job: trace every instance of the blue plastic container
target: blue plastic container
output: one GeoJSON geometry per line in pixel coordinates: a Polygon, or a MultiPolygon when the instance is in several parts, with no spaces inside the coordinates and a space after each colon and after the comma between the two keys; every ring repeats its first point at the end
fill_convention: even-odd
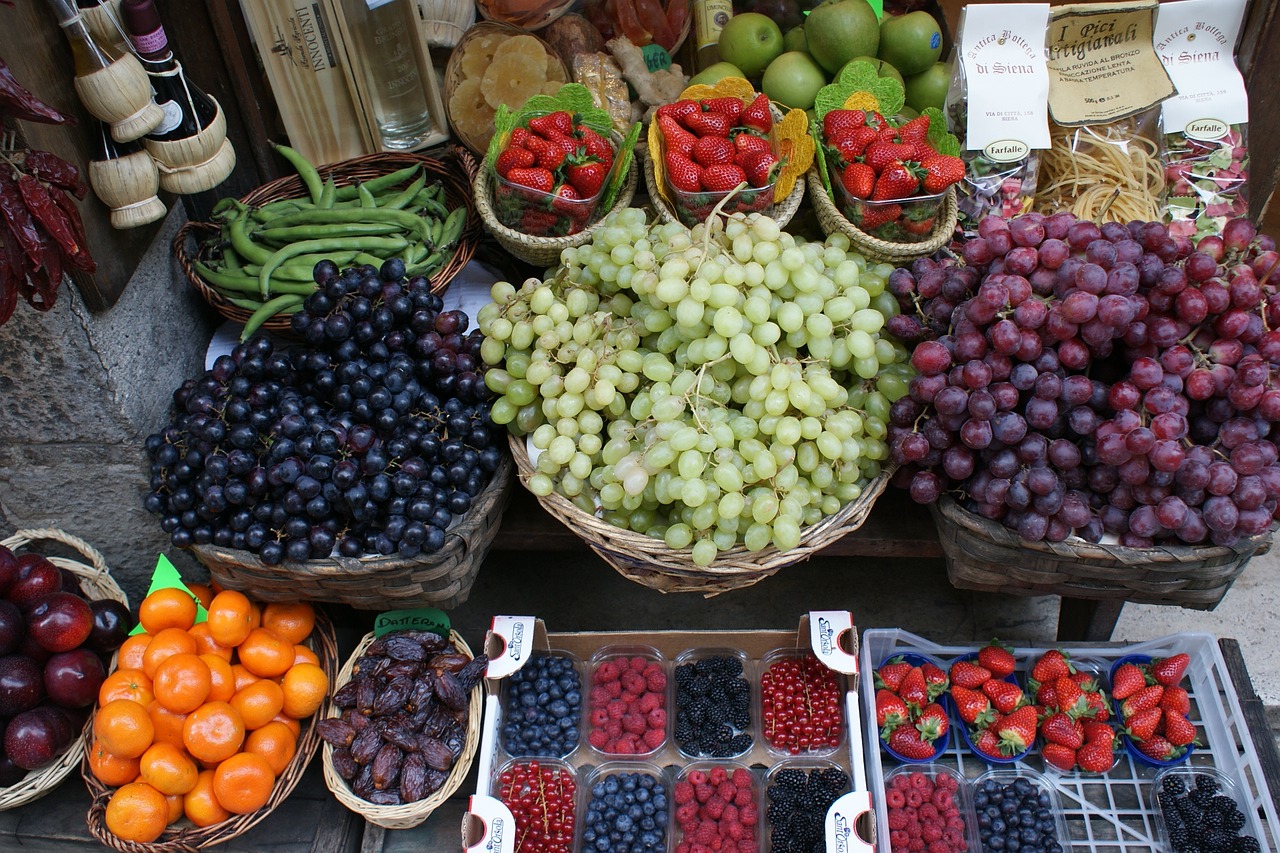
{"type": "MultiPolygon", "coordinates": [[[[1171,761],[1159,761],[1144,754],[1124,730],[1125,721],[1121,712],[1122,701],[1112,697],[1115,717],[1125,749],[1136,763],[1154,768],[1165,768],[1176,767],[1186,763],[1194,751],[1195,743],[1188,745],[1183,755],[1171,761]]],[[[1130,663],[1141,666],[1151,663],[1153,659],[1150,655],[1140,654],[1132,654],[1121,657],[1114,662],[1109,673],[1109,683],[1114,683],[1114,673],[1123,663],[1130,663]]]]}
{"type": "MultiPolygon", "coordinates": [[[[880,745],[888,754],[898,761],[907,764],[923,764],[932,762],[945,752],[950,742],[951,730],[955,727],[957,718],[951,709],[948,695],[945,691],[937,700],[948,716],[948,728],[945,734],[933,742],[935,749],[934,754],[928,758],[921,759],[909,758],[889,747],[884,738],[880,738],[880,745]]],[[[930,663],[942,670],[947,671],[938,660],[925,655],[907,652],[901,652],[886,658],[877,666],[877,670],[891,660],[899,658],[914,666],[930,663]]]]}

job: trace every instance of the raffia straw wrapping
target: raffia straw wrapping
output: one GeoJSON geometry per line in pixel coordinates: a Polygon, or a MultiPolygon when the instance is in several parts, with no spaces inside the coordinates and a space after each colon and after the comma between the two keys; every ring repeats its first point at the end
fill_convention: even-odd
{"type": "Polygon", "coordinates": [[[105,68],[74,78],[74,87],[85,108],[93,115],[109,125],[114,139],[118,142],[127,142],[140,138],[158,126],[163,119],[164,112],[153,100],[150,79],[138,59],[131,54],[125,54],[105,68]]]}
{"type": "Polygon", "coordinates": [[[235,150],[230,140],[225,138],[214,155],[205,162],[171,169],[160,164],[160,187],[166,191],[181,194],[189,194],[201,192],[214,188],[226,180],[234,169],[236,162],[235,150]]]}
{"type": "Polygon", "coordinates": [[[111,209],[110,221],[115,229],[128,229],[159,220],[165,216],[166,206],[158,197],[159,173],[155,162],[146,151],[138,151],[121,157],[103,161],[91,161],[88,166],[88,180],[99,199],[111,209]]]}

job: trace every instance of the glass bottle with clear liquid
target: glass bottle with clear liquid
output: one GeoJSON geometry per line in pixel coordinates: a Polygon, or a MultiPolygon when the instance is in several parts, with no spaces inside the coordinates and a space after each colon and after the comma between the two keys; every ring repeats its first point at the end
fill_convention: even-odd
{"type": "Polygon", "coordinates": [[[358,60],[372,99],[373,112],[383,148],[405,150],[420,147],[434,130],[428,106],[420,54],[417,47],[418,23],[414,0],[344,0],[343,6],[349,29],[358,42],[358,60]]]}

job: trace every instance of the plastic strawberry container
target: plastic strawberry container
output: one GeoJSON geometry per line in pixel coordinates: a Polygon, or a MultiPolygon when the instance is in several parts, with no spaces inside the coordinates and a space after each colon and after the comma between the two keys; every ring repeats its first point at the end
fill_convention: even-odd
{"type": "Polygon", "coordinates": [[[1051,781],[1043,775],[1025,768],[999,768],[990,770],[977,777],[972,784],[972,794],[975,817],[978,829],[979,845],[973,849],[984,853],[995,849],[981,841],[986,822],[1004,819],[998,808],[987,802],[987,786],[989,782],[1002,787],[1024,781],[1037,796],[1040,806],[1048,810],[1053,821],[1056,840],[1063,850],[1071,850],[1073,844],[1057,791],[1051,781]],[[995,814],[989,811],[992,807],[997,810],[995,814]]]}
{"type": "Polygon", "coordinates": [[[757,668],[759,705],[757,723],[763,743],[770,754],[782,758],[798,756],[825,756],[834,753],[844,745],[846,726],[844,712],[845,685],[840,674],[826,669],[809,649],[788,648],[771,650],[761,658],[757,668]],[[770,720],[774,717],[763,683],[767,674],[774,671],[775,665],[793,662],[803,666],[806,659],[812,659],[825,677],[829,675],[836,685],[836,697],[833,708],[829,709],[835,742],[818,746],[799,747],[795,750],[777,744],[779,737],[771,736],[770,720]]]}
{"type": "Polygon", "coordinates": [[[757,730],[759,704],[756,698],[755,674],[751,657],[740,649],[704,647],[689,649],[679,654],[672,663],[668,687],[670,692],[668,698],[667,711],[672,739],[681,756],[691,760],[725,760],[737,758],[749,751],[761,735],[757,730]],[[677,723],[679,718],[680,676],[683,667],[694,667],[701,661],[714,658],[725,658],[740,663],[742,670],[740,677],[747,685],[747,711],[749,718],[745,728],[727,720],[728,731],[734,736],[745,735],[751,740],[743,747],[721,756],[688,749],[676,739],[677,723]]]}
{"type": "MultiPolygon", "coordinates": [[[[1025,758],[1034,749],[1035,740],[1024,750],[1011,756],[990,756],[976,749],[968,726],[960,717],[958,710],[954,705],[949,685],[948,690],[945,695],[950,705],[948,709],[953,715],[961,734],[963,741],[970,752],[977,758],[991,765],[1011,765],[1025,758]]],[[[948,672],[954,663],[961,660],[977,660],[978,654],[974,652],[957,657],[946,668],[948,672]]],[[[1026,689],[1020,682],[1016,671],[1001,680],[1026,689]]]]}
{"type": "Polygon", "coordinates": [[[838,175],[832,174],[832,185],[836,195],[835,201],[842,215],[862,231],[876,238],[895,243],[910,243],[923,242],[931,238],[947,192],[890,201],[874,201],[859,199],[850,195],[838,175]]]}
{"type": "MultiPolygon", "coordinates": [[[[905,764],[921,765],[933,762],[945,751],[950,743],[952,729],[956,724],[958,716],[950,705],[949,691],[944,691],[937,701],[947,714],[949,723],[947,732],[940,738],[934,741],[934,754],[928,758],[920,759],[907,757],[890,747],[883,737],[878,739],[883,750],[896,760],[905,764]]],[[[876,668],[878,670],[891,661],[899,658],[913,666],[919,666],[927,662],[946,672],[948,668],[944,666],[939,660],[923,654],[906,652],[893,655],[882,660],[876,668]]]]}
{"type": "MultiPolygon", "coordinates": [[[[1078,766],[1071,770],[1064,770],[1046,761],[1044,762],[1045,774],[1051,777],[1069,777],[1098,778],[1111,772],[1120,761],[1121,750],[1113,749],[1111,766],[1103,771],[1085,771],[1078,766]]],[[[1112,704],[1106,682],[1098,666],[1073,658],[1071,662],[1077,672],[1087,673],[1096,683],[1110,710],[1112,704]]],[[[1035,749],[1039,754],[1047,742],[1040,733],[1038,726],[1035,749]]],[[[1116,725],[1114,714],[1105,723],[1115,731],[1116,725]]],[[[1033,682],[1028,681],[1027,688],[1029,692],[1033,682]]],[[[1034,695],[1027,697],[1034,702],[1034,695]]],[[[1119,732],[1115,734],[1118,741],[1119,732]]]]}
{"type": "MultiPolygon", "coordinates": [[[[584,702],[586,739],[592,752],[604,760],[641,760],[650,758],[663,749],[670,737],[671,719],[669,704],[669,692],[670,674],[666,659],[655,647],[644,645],[613,645],[600,648],[588,661],[588,684],[584,702]],[[666,720],[662,728],[662,742],[634,752],[609,751],[604,745],[596,745],[597,731],[608,727],[613,720],[609,707],[611,702],[620,700],[620,696],[612,697],[601,705],[595,702],[597,687],[604,688],[606,682],[614,679],[601,679],[602,669],[607,663],[617,668],[624,666],[644,678],[642,671],[656,665],[662,674],[663,683],[658,690],[647,687],[634,693],[656,693],[666,720]],[[598,707],[603,707],[610,720],[601,727],[594,714],[598,707]]],[[[629,677],[620,671],[616,684],[629,677]]],[[[621,726],[628,725],[623,716],[621,726]]],[[[647,715],[649,711],[637,712],[647,715]]]]}
{"type": "Polygon", "coordinates": [[[494,213],[500,224],[529,236],[542,237],[565,236],[578,233],[590,224],[603,193],[603,188],[595,195],[587,199],[569,200],[514,183],[493,171],[494,213]]]}
{"type": "MultiPolygon", "coordinates": [[[[1159,761],[1148,756],[1139,749],[1136,742],[1125,732],[1125,721],[1121,712],[1123,701],[1112,698],[1113,708],[1116,721],[1120,728],[1120,735],[1125,748],[1134,761],[1142,765],[1155,768],[1172,768],[1186,763],[1195,751],[1195,743],[1187,744],[1186,751],[1179,758],[1169,761],[1159,761]]],[[[1153,656],[1142,654],[1131,654],[1118,658],[1112,665],[1109,675],[1108,684],[1113,681],[1115,671],[1124,663],[1130,663],[1141,666],[1152,662],[1153,656]]],[[[1193,718],[1192,723],[1198,722],[1193,718]]],[[[1193,705],[1192,712],[1196,711],[1193,705]]]]}
{"type": "Polygon", "coordinates": [[[969,853],[979,853],[982,849],[979,838],[978,826],[973,800],[973,790],[972,783],[956,770],[948,766],[937,763],[925,763],[898,767],[886,773],[884,779],[884,789],[886,796],[884,800],[875,802],[876,810],[888,816],[888,792],[903,784],[897,780],[903,777],[909,781],[905,784],[909,789],[911,778],[920,773],[935,785],[940,777],[950,777],[957,785],[958,802],[956,804],[965,825],[964,835],[969,853]]]}
{"type": "MultiPolygon", "coordinates": [[[[659,127],[660,152],[664,162],[663,177],[663,187],[670,197],[672,209],[681,223],[690,228],[703,221],[731,191],[703,191],[691,192],[678,189],[671,184],[665,169],[666,140],[659,127]]],[[[773,200],[776,180],[762,187],[756,188],[749,185],[738,192],[721,209],[721,213],[726,216],[738,212],[747,213],[758,212],[771,217],[775,207],[773,200]]],[[[775,131],[770,130],[769,139],[773,153],[780,158],[779,146],[775,131]]]]}

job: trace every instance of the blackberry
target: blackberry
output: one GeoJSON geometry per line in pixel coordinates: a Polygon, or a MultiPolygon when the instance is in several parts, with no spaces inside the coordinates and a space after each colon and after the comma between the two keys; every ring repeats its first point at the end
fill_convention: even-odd
{"type": "Polygon", "coordinates": [[[1218,812],[1224,815],[1238,810],[1234,799],[1224,794],[1218,794],[1213,797],[1210,802],[1208,808],[1211,811],[1218,812]]]}
{"type": "Polygon", "coordinates": [[[1195,788],[1188,793],[1188,797],[1193,804],[1202,811],[1207,809],[1214,796],[1214,792],[1207,789],[1195,788]]]}
{"type": "Polygon", "coordinates": [[[1187,792],[1184,780],[1180,774],[1170,774],[1165,776],[1162,783],[1162,790],[1174,796],[1179,796],[1187,792]]]}
{"type": "Polygon", "coordinates": [[[743,663],[739,657],[731,655],[714,655],[676,667],[676,741],[683,753],[696,757],[728,758],[740,754],[751,747],[751,736],[744,734],[750,726],[750,684],[742,677],[743,663]]]}
{"type": "Polygon", "coordinates": [[[1205,830],[1220,829],[1224,826],[1224,816],[1221,812],[1207,808],[1201,815],[1201,821],[1205,830]]]}
{"type": "Polygon", "coordinates": [[[1220,786],[1216,778],[1208,774],[1201,773],[1194,776],[1194,781],[1195,789],[1201,791],[1207,791],[1211,796],[1220,792],[1220,786]]]}
{"type": "Polygon", "coordinates": [[[1242,836],[1233,840],[1231,847],[1231,853],[1260,853],[1261,849],[1259,842],[1252,836],[1242,836]]]}
{"type": "Polygon", "coordinates": [[[1163,812],[1167,815],[1172,812],[1176,811],[1175,803],[1176,799],[1175,795],[1166,790],[1162,790],[1157,793],[1157,800],[1163,812]]]}
{"type": "Polygon", "coordinates": [[[1245,825],[1247,821],[1246,816],[1237,809],[1223,815],[1223,829],[1237,834],[1245,825]]]}
{"type": "Polygon", "coordinates": [[[766,810],[772,829],[770,842],[772,850],[805,853],[826,849],[823,834],[826,813],[834,798],[825,796],[823,792],[832,786],[832,779],[822,770],[807,771],[790,768],[777,772],[765,793],[770,802],[766,810]]]}

